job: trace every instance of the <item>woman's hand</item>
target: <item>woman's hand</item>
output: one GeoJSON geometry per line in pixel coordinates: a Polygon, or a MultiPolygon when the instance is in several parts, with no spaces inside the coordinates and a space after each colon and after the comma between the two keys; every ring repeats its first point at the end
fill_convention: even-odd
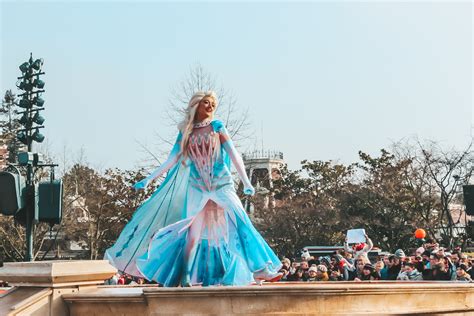
{"type": "Polygon", "coordinates": [[[149,182],[148,178],[146,178],[134,184],[133,187],[136,190],[142,190],[146,188],[148,186],[149,182]]]}
{"type": "Polygon", "coordinates": [[[253,196],[255,194],[255,190],[253,186],[249,185],[247,186],[245,186],[243,191],[245,195],[253,196]]]}

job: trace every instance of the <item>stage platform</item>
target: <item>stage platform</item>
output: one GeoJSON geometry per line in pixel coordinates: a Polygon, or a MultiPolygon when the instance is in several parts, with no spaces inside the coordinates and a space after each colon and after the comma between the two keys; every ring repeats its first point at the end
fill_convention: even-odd
{"type": "Polygon", "coordinates": [[[99,285],[117,271],[105,261],[57,262],[49,262],[5,264],[0,270],[0,278],[8,281],[16,287],[0,296],[0,315],[31,315],[35,316],[52,315],[90,316],[117,315],[149,316],[160,315],[416,315],[474,315],[474,283],[452,282],[388,282],[384,281],[364,282],[284,282],[238,287],[223,286],[180,288],[162,288],[155,285],[141,286],[107,286],[99,285]]]}
{"type": "Polygon", "coordinates": [[[414,314],[437,315],[445,314],[456,315],[474,315],[474,284],[443,282],[344,282],[282,283],[237,287],[202,287],[180,288],[138,287],[99,287],[88,292],[62,295],[69,308],[70,315],[181,315],[401,315],[414,314]]]}

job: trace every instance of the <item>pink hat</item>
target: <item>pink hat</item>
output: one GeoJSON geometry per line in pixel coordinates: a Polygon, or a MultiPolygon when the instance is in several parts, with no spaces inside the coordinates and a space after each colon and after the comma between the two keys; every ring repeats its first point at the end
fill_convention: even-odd
{"type": "Polygon", "coordinates": [[[423,247],[422,247],[420,247],[416,249],[415,253],[417,254],[421,254],[426,251],[425,250],[423,247]]]}

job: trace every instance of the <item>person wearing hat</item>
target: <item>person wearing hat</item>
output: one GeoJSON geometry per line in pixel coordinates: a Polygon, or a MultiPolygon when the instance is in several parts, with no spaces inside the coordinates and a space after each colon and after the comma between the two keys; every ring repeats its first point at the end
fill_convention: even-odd
{"type": "Polygon", "coordinates": [[[317,271],[316,280],[319,281],[329,281],[329,277],[327,272],[328,270],[326,266],[322,264],[321,264],[316,267],[317,271]]]}
{"type": "Polygon", "coordinates": [[[306,281],[311,282],[318,281],[317,278],[317,274],[318,270],[316,266],[314,265],[312,265],[308,270],[308,277],[306,281]]]}
{"type": "Polygon", "coordinates": [[[404,259],[406,256],[403,250],[401,249],[397,249],[394,254],[395,256],[396,257],[401,260],[405,260],[404,259]]]}
{"type": "Polygon", "coordinates": [[[421,256],[425,251],[426,250],[422,247],[418,247],[420,248],[417,248],[415,252],[415,256],[421,256]]]}
{"type": "Polygon", "coordinates": [[[378,280],[380,279],[377,273],[375,273],[375,270],[373,265],[369,263],[366,263],[363,268],[361,278],[360,276],[360,281],[369,281],[378,280]]]}
{"type": "Polygon", "coordinates": [[[456,272],[456,280],[458,281],[469,282],[473,282],[472,278],[471,277],[467,271],[468,267],[466,265],[462,264],[461,264],[457,267],[456,272]]]}

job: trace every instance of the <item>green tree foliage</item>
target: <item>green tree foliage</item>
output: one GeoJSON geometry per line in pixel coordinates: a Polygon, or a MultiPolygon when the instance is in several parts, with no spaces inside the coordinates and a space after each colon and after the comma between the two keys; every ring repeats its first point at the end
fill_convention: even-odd
{"type": "Polygon", "coordinates": [[[16,161],[18,152],[25,150],[25,146],[20,142],[16,138],[16,132],[21,126],[18,120],[19,118],[18,112],[16,108],[16,97],[11,90],[7,90],[2,101],[2,104],[0,108],[0,146],[6,145],[7,149],[7,157],[0,157],[0,165],[3,160],[9,163],[15,163],[16,161]]]}
{"type": "Polygon", "coordinates": [[[338,194],[346,189],[352,172],[352,165],[348,167],[330,162],[315,161],[311,162],[303,161],[303,169],[298,171],[289,171],[286,166],[281,171],[281,178],[275,182],[272,190],[277,200],[276,207],[265,208],[262,203],[262,199],[258,196],[253,199],[255,206],[255,212],[254,216],[256,224],[264,236],[279,255],[291,256],[304,246],[317,244],[326,245],[337,244],[339,240],[343,239],[342,226],[337,198],[338,194]],[[305,171],[309,175],[306,177],[301,176],[305,171]]]}
{"type": "Polygon", "coordinates": [[[426,228],[433,235],[437,220],[436,211],[440,207],[434,195],[426,195],[420,188],[421,183],[417,183],[415,172],[411,167],[414,162],[410,159],[399,159],[385,150],[381,150],[381,156],[375,158],[363,152],[359,152],[360,160],[357,164],[362,180],[352,185],[352,189],[341,196],[341,214],[345,221],[353,227],[363,227],[382,249],[394,250],[398,248],[406,248],[414,245],[413,232],[420,227],[426,228]]]}
{"type": "Polygon", "coordinates": [[[87,166],[75,164],[64,177],[64,217],[62,225],[65,233],[65,240],[73,242],[87,250],[89,259],[97,259],[102,257],[106,249],[113,244],[137,207],[152,194],[152,188],[142,191],[134,191],[131,186],[136,182],[144,177],[143,170],[131,171],[124,171],[117,169],[109,169],[102,174],[87,166]]]}
{"type": "Polygon", "coordinates": [[[265,207],[264,196],[258,195],[250,199],[255,206],[253,217],[257,227],[280,255],[292,256],[306,245],[341,245],[347,229],[364,227],[375,243],[383,249],[393,251],[399,248],[406,249],[417,246],[417,242],[413,237],[413,232],[418,228],[424,228],[431,238],[441,238],[449,247],[450,241],[445,239],[443,225],[449,224],[446,216],[450,203],[454,201],[460,183],[467,183],[471,176],[473,163],[470,147],[465,152],[443,151],[436,147],[418,147],[422,150],[414,150],[406,144],[396,144],[393,148],[393,154],[386,150],[381,150],[380,155],[375,157],[363,152],[359,152],[359,162],[347,166],[329,161],[303,161],[301,170],[292,171],[284,167],[281,171],[281,178],[273,182],[270,192],[276,199],[275,207],[265,207]]]}

